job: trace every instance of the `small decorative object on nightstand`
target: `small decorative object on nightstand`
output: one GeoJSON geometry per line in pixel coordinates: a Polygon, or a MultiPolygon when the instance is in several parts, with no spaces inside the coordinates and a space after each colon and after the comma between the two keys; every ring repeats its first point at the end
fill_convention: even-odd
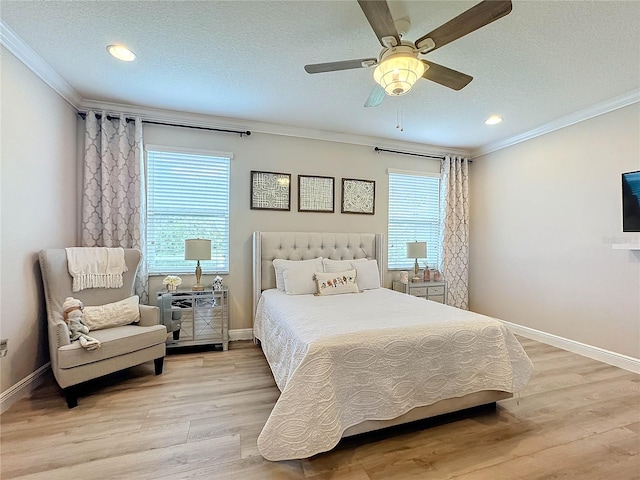
{"type": "Polygon", "coordinates": [[[172,292],[176,291],[178,286],[181,285],[182,281],[180,277],[179,276],[171,275],[167,275],[163,280],[163,284],[166,285],[167,291],[172,292]]]}
{"type": "Polygon", "coordinates": [[[223,281],[222,277],[218,276],[216,276],[213,281],[212,286],[213,290],[216,291],[221,291],[223,288],[223,281]]]}
{"type": "Polygon", "coordinates": [[[417,242],[407,242],[407,258],[411,258],[415,259],[414,270],[414,276],[411,282],[420,282],[422,279],[418,276],[419,268],[418,259],[426,258],[427,254],[427,242],[417,242]]]}
{"type": "Polygon", "coordinates": [[[200,265],[200,260],[211,260],[211,240],[205,239],[185,239],[185,260],[197,260],[197,264],[195,272],[196,280],[196,285],[192,286],[192,291],[203,291],[204,287],[200,283],[202,272],[200,265]]]}

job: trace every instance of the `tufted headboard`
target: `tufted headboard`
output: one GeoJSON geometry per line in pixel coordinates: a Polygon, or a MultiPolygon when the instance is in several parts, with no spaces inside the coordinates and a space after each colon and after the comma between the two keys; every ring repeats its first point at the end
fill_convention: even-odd
{"type": "Polygon", "coordinates": [[[253,237],[253,310],[254,314],[262,291],[271,288],[275,288],[275,273],[272,263],[275,258],[291,260],[305,260],[320,257],[328,258],[334,260],[347,260],[365,258],[377,260],[380,273],[381,284],[383,284],[384,260],[383,249],[384,245],[383,234],[367,233],[329,233],[307,232],[254,232],[253,237]]]}

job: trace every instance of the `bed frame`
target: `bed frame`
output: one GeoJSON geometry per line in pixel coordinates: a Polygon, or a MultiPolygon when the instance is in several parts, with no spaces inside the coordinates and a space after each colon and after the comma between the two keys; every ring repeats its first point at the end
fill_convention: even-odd
{"type": "MultiPolygon", "coordinates": [[[[384,239],[382,234],[368,233],[329,233],[307,232],[253,232],[253,310],[254,316],[262,291],[275,287],[275,273],[272,263],[273,259],[304,260],[315,258],[320,256],[334,260],[349,260],[361,258],[376,259],[380,273],[381,285],[384,285],[385,260],[384,239]]],[[[425,419],[474,407],[495,403],[496,401],[512,397],[512,393],[492,390],[479,392],[461,397],[443,400],[428,406],[416,408],[399,417],[389,420],[368,420],[347,429],[342,436],[346,437],[419,420],[425,419]]]]}

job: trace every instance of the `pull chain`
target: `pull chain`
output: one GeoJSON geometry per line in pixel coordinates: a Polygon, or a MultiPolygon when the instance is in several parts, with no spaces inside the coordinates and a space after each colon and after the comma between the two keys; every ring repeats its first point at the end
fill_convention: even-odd
{"type": "Polygon", "coordinates": [[[403,115],[404,117],[403,111],[402,109],[398,109],[397,112],[396,124],[396,128],[401,130],[399,131],[403,132],[404,131],[403,124],[403,115]]]}

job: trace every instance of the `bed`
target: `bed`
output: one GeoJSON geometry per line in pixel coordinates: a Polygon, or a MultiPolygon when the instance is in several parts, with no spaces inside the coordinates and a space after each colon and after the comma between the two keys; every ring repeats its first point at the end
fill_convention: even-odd
{"type": "Polygon", "coordinates": [[[384,256],[383,235],[368,233],[255,232],[253,240],[254,258],[254,336],[261,346],[281,393],[258,439],[258,449],[264,458],[274,461],[309,457],[332,449],[344,437],[494,402],[511,396],[526,385],[532,372],[532,364],[519,343],[501,321],[383,288],[384,256]],[[310,270],[322,272],[324,268],[331,271],[325,278],[338,277],[339,285],[330,284],[329,292],[348,287],[349,271],[366,286],[344,294],[314,295],[307,284],[310,270]]]}

